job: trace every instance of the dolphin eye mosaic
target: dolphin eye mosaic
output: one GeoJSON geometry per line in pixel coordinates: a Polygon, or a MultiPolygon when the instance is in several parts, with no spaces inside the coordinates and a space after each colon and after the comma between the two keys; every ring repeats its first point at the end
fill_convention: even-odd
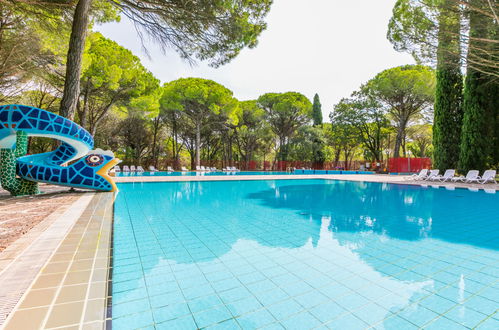
{"type": "Polygon", "coordinates": [[[93,167],[98,166],[102,164],[104,160],[104,157],[99,155],[93,154],[92,154],[86,157],[86,164],[93,167]]]}

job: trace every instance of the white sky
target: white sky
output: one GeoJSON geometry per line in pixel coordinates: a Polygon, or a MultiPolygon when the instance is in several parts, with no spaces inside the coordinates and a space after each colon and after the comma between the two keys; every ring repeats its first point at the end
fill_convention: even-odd
{"type": "Polygon", "coordinates": [[[228,64],[217,69],[211,68],[205,63],[198,63],[193,66],[184,61],[171,49],[165,56],[153,42],[145,44],[151,57],[146,56],[132,24],[124,20],[119,23],[110,23],[94,28],[109,38],[114,40],[141,58],[143,64],[163,83],[183,77],[200,77],[214,80],[231,89],[239,100],[255,99],[266,92],[279,92],[294,91],[304,93],[311,101],[315,93],[319,94],[325,121],[329,121],[328,115],[334,105],[343,97],[347,97],[362,84],[384,69],[415,62],[409,54],[396,52],[386,38],[387,26],[395,0],[275,0],[267,19],[268,27],[261,35],[256,48],[243,50],[238,57],[228,64]]]}

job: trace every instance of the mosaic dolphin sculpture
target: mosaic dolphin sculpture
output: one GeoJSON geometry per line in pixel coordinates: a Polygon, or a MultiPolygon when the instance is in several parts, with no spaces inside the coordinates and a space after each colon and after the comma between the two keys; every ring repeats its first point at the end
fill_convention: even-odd
{"type": "Polygon", "coordinates": [[[104,151],[100,149],[92,150],[94,143],[93,138],[86,130],[70,120],[45,110],[23,105],[5,105],[0,107],[0,147],[1,151],[0,170],[0,177],[3,187],[15,195],[34,193],[31,188],[22,188],[15,182],[16,178],[11,176],[15,166],[15,173],[23,179],[32,182],[44,182],[59,185],[105,191],[117,191],[115,183],[108,175],[108,171],[121,161],[110,151],[104,151]],[[54,138],[62,142],[56,150],[45,153],[30,155],[25,155],[27,147],[27,136],[54,138]],[[18,189],[26,191],[16,192],[11,191],[18,189]]]}

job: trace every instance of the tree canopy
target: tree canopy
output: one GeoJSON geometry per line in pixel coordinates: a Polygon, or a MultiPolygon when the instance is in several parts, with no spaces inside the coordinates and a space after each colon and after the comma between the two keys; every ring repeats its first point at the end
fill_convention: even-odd
{"type": "Polygon", "coordinates": [[[113,106],[125,104],[134,98],[141,98],[135,101],[136,107],[138,102],[148,102],[146,107],[150,106],[149,98],[159,87],[159,81],[141,64],[139,59],[128,50],[122,47],[115,42],[103,37],[100,33],[94,33],[90,38],[87,54],[88,65],[83,73],[81,80],[83,98],[78,113],[83,126],[88,128],[91,133],[95,134],[98,125],[113,106]]]}
{"type": "Polygon", "coordinates": [[[312,103],[303,95],[296,92],[287,92],[285,93],[268,93],[259,97],[257,101],[259,106],[266,111],[266,118],[272,130],[278,136],[279,156],[279,160],[287,160],[289,139],[293,136],[298,128],[303,125],[310,122],[312,118],[312,103]]]}
{"type": "Polygon", "coordinates": [[[421,112],[428,109],[432,106],[434,100],[435,78],[434,72],[431,68],[419,65],[406,65],[385,70],[377,75],[371,80],[361,87],[361,91],[366,95],[385,107],[392,121],[394,122],[397,129],[397,133],[394,150],[394,157],[399,157],[401,147],[404,139],[405,129],[410,121],[416,119],[421,112]]]}
{"type": "Polygon", "coordinates": [[[161,106],[165,109],[171,109],[178,110],[190,120],[195,132],[195,141],[196,165],[200,166],[201,130],[208,125],[212,125],[217,122],[224,122],[228,120],[237,125],[237,117],[235,113],[237,106],[237,101],[232,97],[232,92],[223,86],[211,80],[199,78],[182,78],[165,84],[161,101],[161,106]]]}

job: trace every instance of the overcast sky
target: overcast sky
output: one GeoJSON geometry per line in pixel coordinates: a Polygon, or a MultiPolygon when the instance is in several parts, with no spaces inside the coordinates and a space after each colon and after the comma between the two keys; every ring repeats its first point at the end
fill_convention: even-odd
{"type": "Polygon", "coordinates": [[[396,52],[386,38],[387,26],[395,0],[275,0],[267,19],[268,28],[261,34],[257,48],[244,50],[233,61],[217,69],[211,68],[205,63],[198,63],[193,66],[184,61],[172,50],[164,54],[152,43],[146,43],[150,58],[146,56],[132,24],[124,20],[119,23],[109,23],[94,28],[128,49],[141,58],[143,64],[163,83],[183,77],[199,77],[211,79],[222,84],[234,92],[234,96],[241,100],[255,99],[263,93],[294,91],[304,93],[311,101],[316,92],[320,95],[325,122],[333,106],[343,97],[347,97],[362,84],[384,69],[415,62],[409,54],[396,52]]]}

